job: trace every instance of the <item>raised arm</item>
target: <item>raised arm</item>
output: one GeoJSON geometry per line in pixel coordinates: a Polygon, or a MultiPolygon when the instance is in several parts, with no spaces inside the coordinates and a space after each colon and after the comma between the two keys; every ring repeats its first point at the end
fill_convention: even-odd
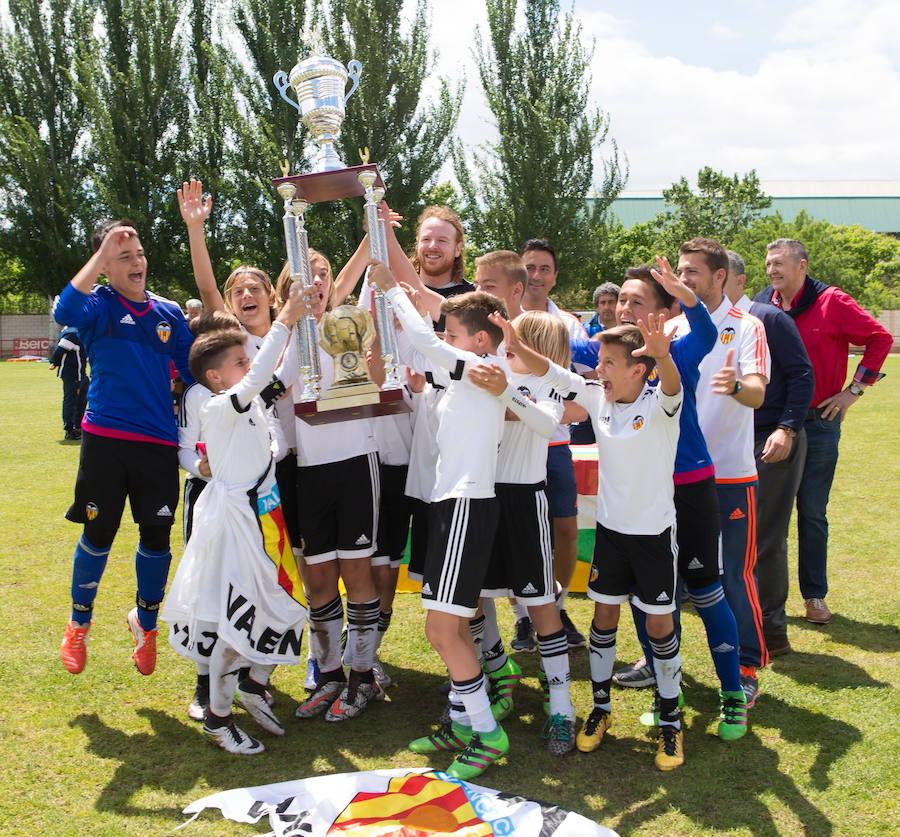
{"type": "Polygon", "coordinates": [[[181,189],[176,190],[180,211],[188,232],[189,247],[196,286],[206,311],[224,311],[224,302],[217,286],[205,239],[205,223],[212,210],[212,197],[208,196],[204,199],[202,193],[202,182],[193,179],[189,182],[184,182],[181,189]]]}
{"type": "Polygon", "coordinates": [[[285,348],[293,327],[299,318],[312,304],[309,298],[310,289],[301,289],[297,288],[290,293],[286,302],[262,343],[245,377],[227,392],[238,410],[245,410],[254,397],[261,393],[272,381],[273,374],[285,348]]]}
{"type": "Polygon", "coordinates": [[[394,221],[395,215],[389,208],[383,201],[379,207],[379,213],[384,222],[385,235],[389,260],[391,268],[399,282],[408,284],[419,293],[419,306],[428,312],[434,322],[440,320],[443,297],[425,285],[400,245],[394,230],[394,221]]]}
{"type": "Polygon", "coordinates": [[[460,352],[438,338],[431,327],[425,323],[405,293],[399,286],[391,270],[381,263],[373,262],[370,266],[369,279],[384,292],[412,346],[419,352],[434,363],[451,373],[456,379],[460,378],[467,359],[467,353],[460,352]]]}
{"type": "Polygon", "coordinates": [[[335,306],[342,304],[354,289],[363,275],[370,259],[368,234],[366,234],[361,241],[356,250],[341,270],[334,282],[335,296],[335,306]]]}
{"type": "Polygon", "coordinates": [[[634,357],[646,356],[656,359],[656,367],[659,378],[659,384],[660,390],[664,395],[673,396],[681,392],[681,378],[669,351],[672,338],[665,332],[664,327],[666,320],[665,314],[661,313],[658,317],[651,313],[647,318],[646,322],[639,320],[638,326],[644,339],[644,346],[631,352],[634,357]]]}

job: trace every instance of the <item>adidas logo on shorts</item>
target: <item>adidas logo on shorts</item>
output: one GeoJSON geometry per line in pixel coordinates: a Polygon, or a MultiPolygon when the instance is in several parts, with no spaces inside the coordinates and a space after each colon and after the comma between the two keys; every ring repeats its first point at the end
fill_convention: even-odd
{"type": "Polygon", "coordinates": [[[355,544],[359,546],[363,546],[369,544],[370,540],[365,534],[361,534],[355,542],[355,544]]]}
{"type": "Polygon", "coordinates": [[[529,582],[526,586],[522,591],[522,595],[533,595],[537,593],[536,588],[529,582]]]}
{"type": "Polygon", "coordinates": [[[692,570],[696,570],[703,569],[704,566],[695,556],[688,565],[687,569],[692,570]]]}
{"type": "Polygon", "coordinates": [[[421,591],[423,595],[432,595],[432,591],[430,587],[430,584],[426,582],[423,586],[421,591]]]}
{"type": "Polygon", "coordinates": [[[656,601],[660,602],[669,601],[669,597],[667,593],[663,592],[657,596],[656,601]]]}
{"type": "Polygon", "coordinates": [[[135,321],[130,314],[126,313],[120,320],[119,322],[125,324],[129,324],[134,325],[135,321]]]}
{"type": "Polygon", "coordinates": [[[734,650],[734,646],[732,646],[726,642],[722,642],[721,644],[716,647],[712,649],[713,653],[727,653],[734,650]]]}
{"type": "Polygon", "coordinates": [[[172,516],[172,512],[167,505],[165,505],[159,509],[156,516],[172,516]]]}

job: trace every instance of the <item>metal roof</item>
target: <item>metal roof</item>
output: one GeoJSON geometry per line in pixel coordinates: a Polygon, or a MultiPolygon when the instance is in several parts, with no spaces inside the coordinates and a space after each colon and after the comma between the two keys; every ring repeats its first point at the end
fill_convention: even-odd
{"type": "MultiPolygon", "coordinates": [[[[762,214],[779,212],[790,222],[802,209],[814,218],[842,225],[858,224],[873,231],[900,234],[900,181],[779,181],[760,184],[763,190],[772,197],[772,206],[762,214]]],[[[659,191],[625,191],[613,203],[611,209],[625,227],[649,221],[666,207],[659,191]]]]}

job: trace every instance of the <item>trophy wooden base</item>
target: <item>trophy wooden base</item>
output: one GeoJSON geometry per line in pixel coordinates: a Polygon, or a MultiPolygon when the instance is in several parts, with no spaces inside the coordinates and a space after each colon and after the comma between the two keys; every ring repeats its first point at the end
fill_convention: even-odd
{"type": "Polygon", "coordinates": [[[410,408],[404,400],[401,389],[380,390],[371,391],[368,385],[363,384],[365,392],[351,391],[346,394],[330,395],[326,394],[318,400],[295,404],[294,408],[296,417],[311,425],[318,425],[409,412],[410,408]]]}
{"type": "Polygon", "coordinates": [[[365,196],[365,190],[358,180],[358,176],[362,171],[373,170],[377,176],[375,186],[384,188],[384,183],[375,163],[336,170],[276,178],[271,181],[276,188],[282,183],[292,183],[296,188],[298,197],[310,204],[347,198],[365,196]]]}

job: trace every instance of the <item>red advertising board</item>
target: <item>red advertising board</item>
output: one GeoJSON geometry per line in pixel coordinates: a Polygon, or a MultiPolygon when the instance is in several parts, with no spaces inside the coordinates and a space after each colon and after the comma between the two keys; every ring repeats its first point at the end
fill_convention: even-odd
{"type": "Polygon", "coordinates": [[[13,357],[18,357],[30,355],[46,357],[50,349],[50,341],[48,337],[32,337],[28,338],[15,338],[13,341],[13,357]]]}

